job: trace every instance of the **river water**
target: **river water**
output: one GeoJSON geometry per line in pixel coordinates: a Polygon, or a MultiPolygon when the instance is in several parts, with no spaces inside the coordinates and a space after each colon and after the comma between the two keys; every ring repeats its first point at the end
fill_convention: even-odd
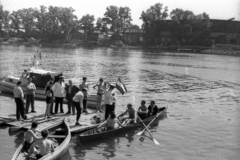
{"type": "MultiPolygon", "coordinates": [[[[239,139],[240,128],[240,57],[223,55],[213,55],[182,53],[158,52],[143,50],[115,50],[107,48],[82,48],[74,49],[42,48],[42,66],[46,69],[56,71],[63,71],[66,78],[72,79],[74,83],[79,84],[83,76],[87,76],[91,86],[97,83],[98,79],[101,77],[109,81],[115,81],[119,76],[124,81],[129,92],[125,95],[117,94],[117,109],[122,110],[126,107],[127,103],[133,103],[135,108],[138,108],[142,99],[146,100],[148,105],[151,100],[155,100],[158,107],[168,106],[167,117],[155,123],[150,129],[154,137],[160,144],[159,146],[155,145],[149,137],[147,133],[141,137],[136,135],[142,128],[135,129],[110,138],[83,144],[79,142],[76,135],[72,138],[69,149],[69,155],[72,160],[78,160],[112,159],[116,160],[125,159],[143,160],[147,159],[178,160],[239,160],[240,154],[240,137],[239,139]]],[[[38,48],[37,47],[15,46],[0,46],[0,77],[9,74],[19,75],[23,70],[29,66],[30,60],[38,48]]],[[[9,136],[6,128],[1,127],[0,132],[0,150],[1,160],[10,159],[16,148],[22,140],[22,136],[14,137],[9,136]]]]}

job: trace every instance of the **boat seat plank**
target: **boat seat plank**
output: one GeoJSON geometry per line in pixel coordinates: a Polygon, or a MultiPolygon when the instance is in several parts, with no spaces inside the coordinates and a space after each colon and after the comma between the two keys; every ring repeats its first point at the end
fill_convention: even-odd
{"type": "Polygon", "coordinates": [[[66,138],[66,135],[48,135],[49,138],[66,138]]]}

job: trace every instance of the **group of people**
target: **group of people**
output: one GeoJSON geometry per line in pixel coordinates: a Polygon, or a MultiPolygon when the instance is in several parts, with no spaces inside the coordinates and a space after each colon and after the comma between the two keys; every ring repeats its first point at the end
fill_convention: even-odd
{"type": "Polygon", "coordinates": [[[128,114],[128,118],[123,122],[125,123],[120,123],[118,120],[114,111],[111,111],[109,116],[106,121],[107,127],[109,129],[114,129],[119,127],[120,126],[125,126],[129,124],[136,123],[138,118],[145,119],[152,116],[157,115],[159,109],[158,108],[155,104],[155,101],[151,101],[149,106],[147,108],[146,103],[146,101],[142,99],[141,104],[137,112],[133,107],[131,103],[130,102],[127,106],[127,109],[121,114],[117,117],[120,117],[126,114],[128,114]]]}
{"type": "Polygon", "coordinates": [[[67,100],[68,110],[65,114],[71,114],[75,115],[75,109],[77,112],[77,118],[76,125],[79,125],[78,121],[83,108],[83,112],[88,113],[87,108],[87,101],[88,95],[87,91],[89,90],[89,86],[87,82],[87,78],[83,76],[83,81],[78,87],[74,85],[73,86],[72,80],[69,80],[69,84],[67,86],[64,82],[64,78],[65,77],[61,76],[57,79],[56,80],[53,76],[51,79],[47,84],[45,88],[46,90],[46,103],[47,105],[45,113],[45,118],[47,118],[51,117],[51,115],[57,114],[59,106],[60,106],[60,112],[64,114],[63,105],[63,101],[65,97],[67,100]],[[54,99],[55,97],[55,109],[53,112],[53,107],[54,99]]]}

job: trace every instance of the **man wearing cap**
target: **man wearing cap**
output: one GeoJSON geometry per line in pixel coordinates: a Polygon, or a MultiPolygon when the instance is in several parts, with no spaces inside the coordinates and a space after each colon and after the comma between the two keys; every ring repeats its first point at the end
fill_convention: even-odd
{"type": "Polygon", "coordinates": [[[33,113],[37,112],[35,110],[34,104],[35,94],[36,87],[34,83],[32,83],[32,78],[28,78],[28,83],[26,87],[26,113],[28,113],[30,104],[31,104],[31,112],[35,112],[33,113]]]}
{"type": "Polygon", "coordinates": [[[87,77],[83,77],[82,81],[83,79],[83,81],[79,86],[80,91],[83,91],[84,96],[83,103],[83,112],[87,113],[88,114],[87,108],[87,104],[88,94],[89,86],[87,82],[87,77]]]}
{"type": "Polygon", "coordinates": [[[21,87],[22,82],[20,81],[18,81],[16,86],[14,88],[13,92],[15,100],[16,106],[16,116],[17,120],[20,120],[20,114],[22,118],[23,119],[27,119],[27,118],[24,112],[24,96],[23,91],[21,87]]]}
{"type": "Polygon", "coordinates": [[[102,78],[100,78],[99,81],[100,82],[93,86],[94,90],[96,86],[97,88],[97,109],[99,112],[103,112],[101,109],[101,103],[104,92],[104,86],[105,88],[104,82],[102,78]]]}
{"type": "Polygon", "coordinates": [[[65,96],[65,84],[63,78],[65,77],[61,76],[60,76],[58,81],[56,81],[54,85],[53,84],[52,88],[55,98],[55,114],[59,113],[58,112],[58,106],[60,103],[60,109],[61,113],[64,113],[63,106],[63,99],[65,96]]]}
{"type": "Polygon", "coordinates": [[[115,90],[115,86],[114,84],[110,84],[107,82],[109,86],[110,87],[106,90],[105,90],[104,94],[105,98],[104,100],[106,108],[105,106],[105,119],[106,121],[112,111],[114,112],[115,108],[116,96],[115,98],[116,94],[115,92],[114,88],[115,90]]]}

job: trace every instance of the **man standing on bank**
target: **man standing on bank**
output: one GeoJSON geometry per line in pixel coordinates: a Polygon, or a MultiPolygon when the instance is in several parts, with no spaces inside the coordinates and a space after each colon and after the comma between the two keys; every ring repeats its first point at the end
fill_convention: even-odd
{"type": "Polygon", "coordinates": [[[66,97],[68,105],[68,112],[65,114],[71,114],[71,110],[72,110],[72,114],[75,115],[75,107],[73,106],[73,102],[72,100],[74,96],[79,90],[79,88],[75,85],[72,84],[72,80],[69,80],[69,85],[66,85],[66,97]]]}
{"type": "Polygon", "coordinates": [[[83,104],[83,112],[87,113],[88,115],[87,106],[87,102],[88,94],[89,86],[87,82],[87,77],[83,77],[82,81],[83,79],[83,81],[79,86],[80,91],[83,91],[84,95],[83,104]]]}
{"type": "Polygon", "coordinates": [[[58,106],[60,103],[60,112],[63,113],[64,113],[63,106],[63,100],[65,96],[65,91],[66,93],[65,88],[64,77],[62,76],[60,76],[58,81],[56,81],[54,85],[53,84],[52,88],[55,98],[55,114],[59,113],[58,112],[58,106]]]}
{"type": "Polygon", "coordinates": [[[15,86],[13,91],[16,105],[16,117],[19,122],[20,118],[20,114],[22,118],[23,119],[27,119],[27,118],[24,111],[24,96],[23,91],[21,87],[22,82],[20,81],[18,81],[16,86],[15,86]]]}
{"type": "Polygon", "coordinates": [[[78,91],[75,95],[72,100],[73,100],[73,104],[77,111],[76,121],[75,125],[80,125],[79,122],[80,117],[81,115],[81,111],[83,107],[83,101],[84,95],[82,91],[80,91],[82,90],[78,91]]]}
{"type": "Polygon", "coordinates": [[[32,83],[32,78],[28,78],[28,83],[26,87],[26,114],[27,114],[29,110],[29,106],[31,103],[31,112],[37,113],[36,112],[34,106],[35,93],[36,87],[34,83],[32,83]]]}
{"type": "Polygon", "coordinates": [[[111,84],[107,82],[109,86],[109,88],[105,90],[104,94],[105,98],[104,100],[105,104],[105,120],[107,120],[108,116],[109,118],[110,113],[115,111],[115,110],[116,94],[114,88],[115,90],[115,85],[113,84],[111,84]]]}

